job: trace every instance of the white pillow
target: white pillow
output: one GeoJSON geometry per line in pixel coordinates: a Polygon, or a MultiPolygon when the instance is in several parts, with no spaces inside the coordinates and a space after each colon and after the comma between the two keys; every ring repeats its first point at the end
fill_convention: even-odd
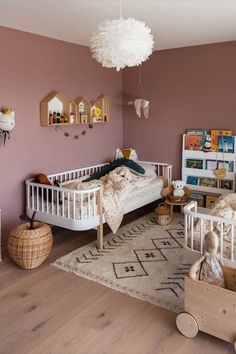
{"type": "Polygon", "coordinates": [[[144,174],[136,173],[139,175],[145,177],[154,177],[158,176],[156,174],[156,166],[149,163],[141,162],[137,161],[137,164],[143,168],[144,168],[145,172],[144,174]]]}

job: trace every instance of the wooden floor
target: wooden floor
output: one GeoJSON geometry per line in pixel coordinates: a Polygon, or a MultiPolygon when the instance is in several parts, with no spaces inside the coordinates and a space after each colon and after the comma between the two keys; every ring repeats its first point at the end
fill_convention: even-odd
{"type": "MultiPolygon", "coordinates": [[[[200,332],[195,339],[188,339],[179,334],[175,325],[175,314],[158,307],[128,296],[49,265],[57,258],[95,239],[96,231],[81,232],[79,233],[58,229],[54,231],[55,239],[52,253],[47,261],[37,269],[28,271],[22,270],[13,264],[5,253],[0,269],[0,354],[74,354],[81,353],[90,354],[94,353],[109,354],[149,354],[153,353],[200,354],[217,354],[234,353],[232,346],[222,341],[200,332]]],[[[151,210],[146,207],[130,214],[125,217],[124,224],[131,221],[151,210]]],[[[109,232],[107,227],[105,233],[109,232]]]]}

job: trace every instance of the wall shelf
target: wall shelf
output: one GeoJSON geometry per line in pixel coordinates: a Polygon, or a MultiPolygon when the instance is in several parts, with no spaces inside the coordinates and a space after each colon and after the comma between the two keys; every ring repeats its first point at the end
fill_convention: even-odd
{"type": "Polygon", "coordinates": [[[109,99],[107,96],[101,95],[98,97],[96,101],[89,101],[87,98],[80,96],[73,101],[69,101],[63,94],[59,92],[53,91],[42,100],[40,104],[40,122],[41,126],[58,126],[71,125],[84,124],[103,123],[107,123],[109,118],[109,99]]]}

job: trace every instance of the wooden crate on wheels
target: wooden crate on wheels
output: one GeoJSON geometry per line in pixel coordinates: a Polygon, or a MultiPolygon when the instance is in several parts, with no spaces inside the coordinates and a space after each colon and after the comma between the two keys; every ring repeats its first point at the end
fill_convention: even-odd
{"type": "Polygon", "coordinates": [[[211,285],[203,281],[193,280],[188,276],[185,277],[185,302],[184,311],[177,316],[176,323],[179,330],[183,335],[190,338],[194,338],[197,334],[199,330],[233,344],[236,352],[236,291],[236,269],[225,267],[223,267],[226,285],[227,289],[221,288],[217,286],[211,285]]]}

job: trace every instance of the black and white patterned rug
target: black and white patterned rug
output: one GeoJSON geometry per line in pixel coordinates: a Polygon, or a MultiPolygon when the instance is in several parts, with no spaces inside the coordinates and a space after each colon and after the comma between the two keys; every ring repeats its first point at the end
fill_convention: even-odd
{"type": "Polygon", "coordinates": [[[160,306],[175,312],[180,312],[183,308],[184,277],[188,272],[189,268],[198,256],[183,248],[184,234],[183,215],[179,214],[175,215],[171,224],[165,227],[155,224],[154,214],[149,214],[119,229],[116,235],[112,234],[104,236],[104,250],[98,250],[95,241],[66,255],[60,258],[53,263],[54,266],[99,283],[116,290],[137,298],[160,306]]]}

